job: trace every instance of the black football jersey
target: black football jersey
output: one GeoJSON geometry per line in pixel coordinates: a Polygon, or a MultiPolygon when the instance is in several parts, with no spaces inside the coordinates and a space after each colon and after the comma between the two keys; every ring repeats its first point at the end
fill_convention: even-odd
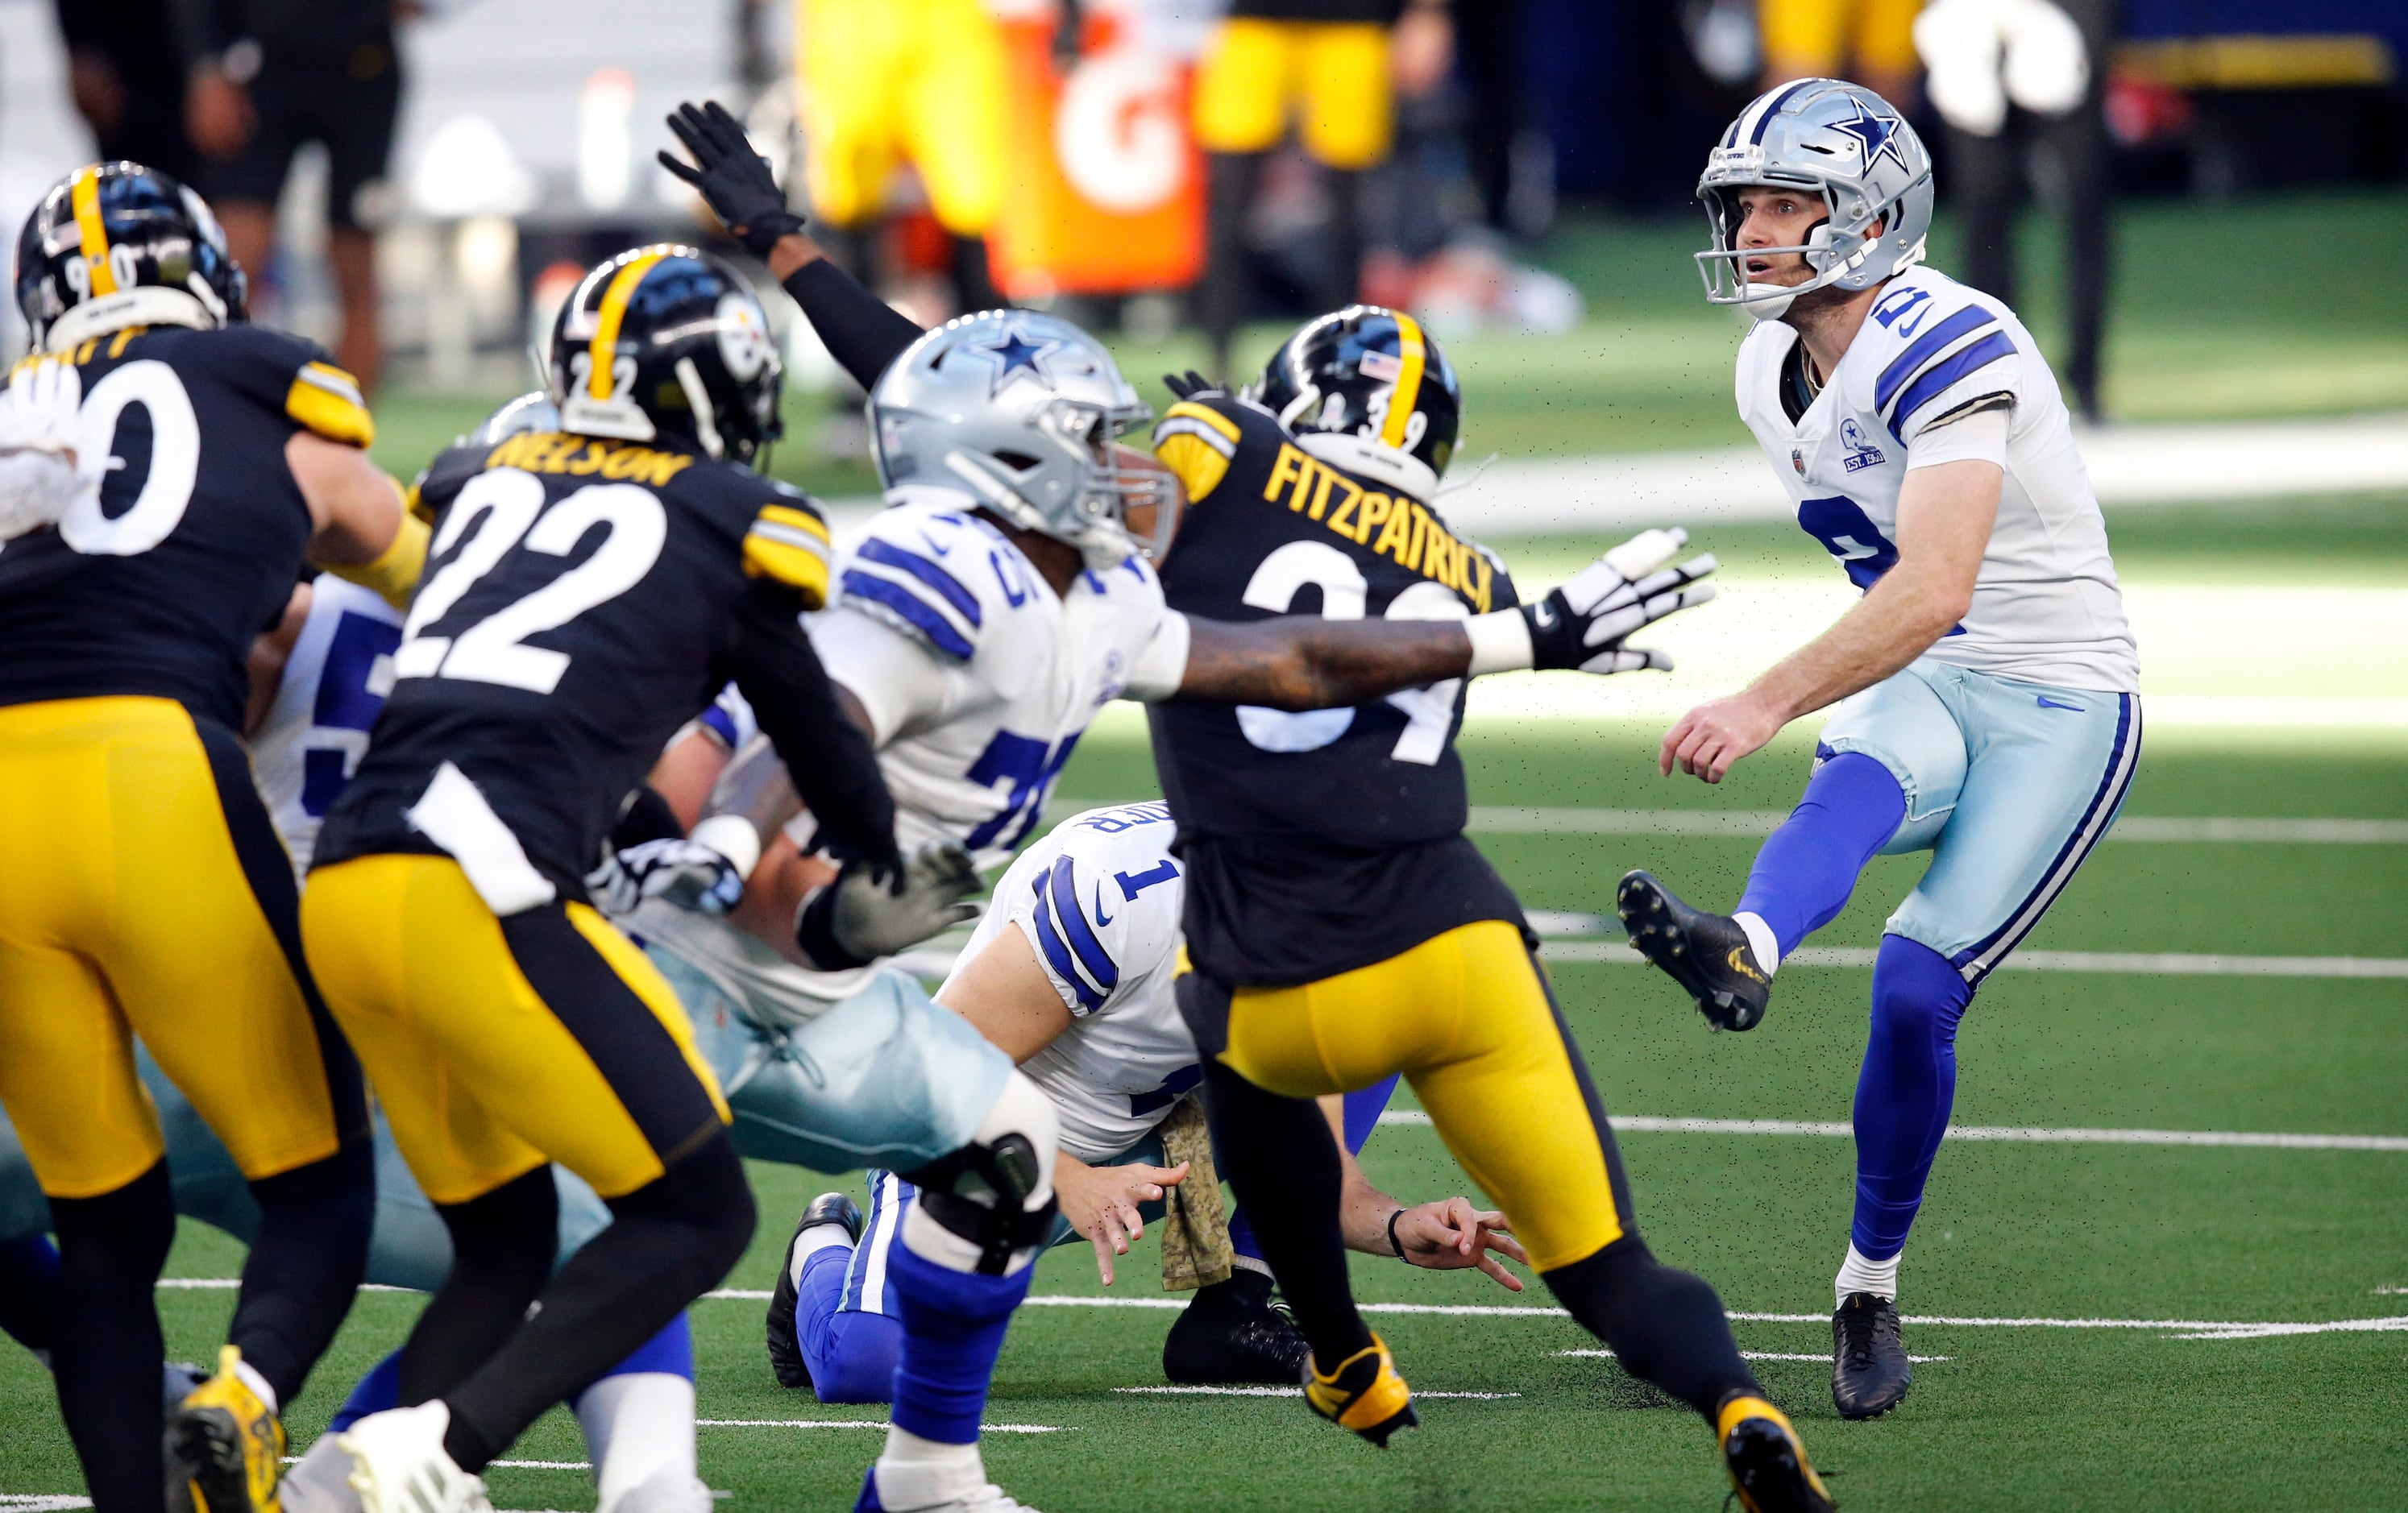
{"type": "Polygon", "coordinates": [[[477,804],[501,823],[527,864],[563,897],[578,900],[621,808],[681,724],[699,712],[731,678],[739,603],[762,578],[790,589],[785,623],[824,601],[827,529],[808,499],[783,485],[681,448],[535,432],[441,454],[417,487],[419,507],[437,512],[428,560],[393,660],[394,682],[354,777],[326,819],[312,866],[378,852],[443,852],[417,806],[448,765],[474,786],[477,804]]]}
{"type": "MultiPolygon", "coordinates": [[[[1296,984],[1369,964],[1463,923],[1521,917],[1510,892],[1461,833],[1469,816],[1464,774],[1454,746],[1465,702],[1462,678],[1348,708],[1297,713],[1197,701],[1163,702],[1149,708],[1156,764],[1189,865],[1186,942],[1199,970],[1231,986],[1296,984]]],[[[1169,607],[1198,618],[1246,621],[1291,612],[1329,618],[1456,619],[1516,604],[1512,581],[1497,560],[1452,533],[1435,510],[1308,454],[1268,409],[1216,393],[1173,406],[1154,431],[1158,457],[1183,480],[1192,505],[1159,571],[1169,607]]]]}
{"type": "Polygon", "coordinates": [[[100,695],[147,695],[176,699],[196,717],[239,731],[248,690],[245,662],[253,638],[281,617],[313,532],[308,507],[286,464],[285,443],[302,428],[364,447],[373,432],[355,383],[311,342],[255,326],[221,329],[134,328],[88,342],[65,355],[79,366],[85,435],[109,437],[104,479],[56,524],[0,544],[0,705],[100,695]]]}

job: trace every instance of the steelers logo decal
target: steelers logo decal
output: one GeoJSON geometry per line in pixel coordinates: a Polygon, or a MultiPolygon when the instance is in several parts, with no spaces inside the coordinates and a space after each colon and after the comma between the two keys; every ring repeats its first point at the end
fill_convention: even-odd
{"type": "Polygon", "coordinates": [[[765,316],[757,302],[738,292],[731,292],[722,296],[716,310],[717,341],[722,358],[728,372],[739,382],[748,381],[759,375],[771,358],[772,345],[765,316]]]}

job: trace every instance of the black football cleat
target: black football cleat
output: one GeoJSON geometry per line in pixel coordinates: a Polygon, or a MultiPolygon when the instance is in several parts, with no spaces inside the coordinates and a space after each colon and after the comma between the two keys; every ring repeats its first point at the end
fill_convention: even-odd
{"type": "Polygon", "coordinates": [[[1698,1009],[1715,1028],[1745,1032],[1762,1021],[1769,1004],[1770,980],[1756,960],[1744,931],[1733,919],[1690,907],[1644,870],[1633,870],[1620,881],[1615,906],[1632,946],[1690,992],[1698,1009]]]}
{"type": "Polygon", "coordinates": [[[1738,1499],[1748,1513],[1834,1513],[1835,1506],[1790,1422],[1779,1409],[1762,1397],[1735,1395],[1724,1403],[1716,1418],[1727,1470],[1738,1499]]]}
{"type": "Polygon", "coordinates": [[[1225,1280],[1200,1289],[1171,1327],[1163,1349],[1163,1370],[1170,1382],[1216,1385],[1258,1384],[1294,1386],[1299,1379],[1312,1352],[1285,1309],[1271,1300],[1272,1280],[1260,1273],[1240,1268],[1225,1280]]]}
{"type": "Polygon", "coordinates": [[[795,1322],[797,1291],[794,1278],[794,1251],[805,1230],[830,1222],[842,1226],[852,1241],[857,1244],[865,1222],[856,1203],[844,1192],[827,1192],[817,1196],[805,1208],[784,1251],[766,1319],[767,1349],[776,1380],[782,1388],[804,1389],[813,1385],[802,1355],[795,1322]]]}
{"type": "Polygon", "coordinates": [[[1850,1293],[1833,1316],[1832,1401],[1842,1418],[1858,1420],[1875,1418],[1898,1406],[1912,1383],[1911,1363],[1902,1341],[1900,1318],[1893,1301],[1869,1292],[1850,1293]]]}

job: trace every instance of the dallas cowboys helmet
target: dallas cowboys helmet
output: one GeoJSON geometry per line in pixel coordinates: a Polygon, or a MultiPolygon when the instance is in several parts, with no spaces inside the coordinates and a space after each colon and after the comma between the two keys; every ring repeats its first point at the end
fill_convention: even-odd
{"type": "Polygon", "coordinates": [[[1760,321],[1780,318],[1800,293],[1826,287],[1860,292],[1923,261],[1934,198],[1930,155],[1910,125],[1881,96],[1858,85],[1829,79],[1810,79],[1769,90],[1742,112],[1711,153],[1696,193],[1708,210],[1713,248],[1696,254],[1710,303],[1739,307],[1760,321]],[[1802,246],[1742,250],[1735,245],[1744,215],[1738,193],[1752,187],[1796,187],[1821,195],[1829,211],[1802,246]],[[1748,281],[1747,258],[1801,254],[1813,277],[1793,287],[1748,281]]]}
{"type": "Polygon", "coordinates": [[[778,405],[783,375],[765,310],[744,278],[717,259],[690,247],[659,244],[624,251],[591,270],[560,308],[544,361],[550,395],[558,404],[560,428],[578,435],[646,442],[670,438],[691,442],[710,458],[750,464],[760,447],[783,434],[778,405]]]}
{"type": "Polygon", "coordinates": [[[1091,567],[1106,567],[1167,542],[1170,511],[1158,511],[1153,539],[1136,540],[1127,520],[1130,506],[1152,502],[1153,477],[1116,465],[1111,450],[1117,437],[1153,417],[1100,343],[1064,320],[1034,311],[998,310],[962,316],[923,335],[887,367],[870,393],[868,404],[876,467],[886,489],[932,486],[967,493],[1010,523],[1077,546],[1091,567]]]}
{"type": "Polygon", "coordinates": [[[126,161],[89,164],[58,182],[38,202],[22,230],[17,248],[15,294],[37,351],[62,352],[95,336],[144,323],[213,329],[246,320],[246,277],[229,255],[223,233],[201,196],[164,173],[126,161]]]}

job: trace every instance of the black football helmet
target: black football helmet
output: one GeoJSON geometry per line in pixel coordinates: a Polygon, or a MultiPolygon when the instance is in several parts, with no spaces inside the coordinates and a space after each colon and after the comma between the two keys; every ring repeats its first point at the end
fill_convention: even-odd
{"type": "Polygon", "coordinates": [[[712,458],[750,464],[762,445],[782,435],[779,406],[783,374],[763,306],[742,277],[716,259],[691,247],[659,244],[625,251],[594,268],[563,305],[555,322],[545,366],[564,431],[641,442],[670,438],[686,440],[712,458]]]}
{"type": "Polygon", "coordinates": [[[1243,395],[1273,411],[1312,453],[1340,467],[1374,478],[1424,503],[1431,499],[1455,450],[1458,434],[1460,393],[1456,377],[1438,345],[1410,314],[1377,306],[1356,305],[1312,320],[1291,335],[1243,395]]]}
{"type": "Polygon", "coordinates": [[[202,198],[167,174],[122,160],[82,167],[52,187],[38,203],[22,230],[17,248],[14,293],[37,350],[62,351],[98,335],[141,324],[169,324],[209,330],[247,320],[245,275],[229,256],[223,233],[202,198]]]}

